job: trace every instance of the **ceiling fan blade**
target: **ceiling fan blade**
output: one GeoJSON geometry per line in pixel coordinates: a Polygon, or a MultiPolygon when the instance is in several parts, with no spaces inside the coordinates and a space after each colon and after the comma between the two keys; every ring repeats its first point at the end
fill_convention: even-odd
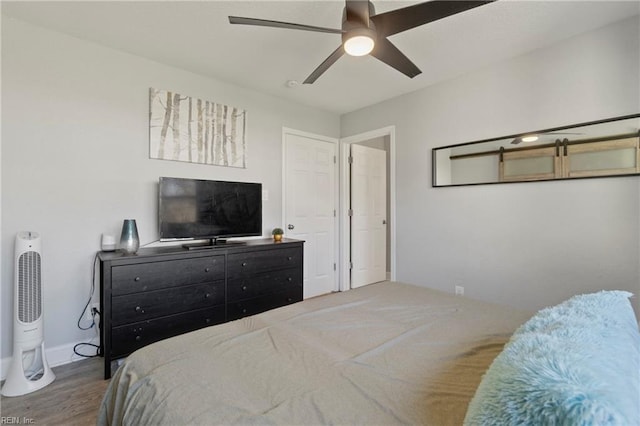
{"type": "Polygon", "coordinates": [[[421,73],[421,70],[409,59],[394,45],[390,41],[385,38],[379,38],[376,42],[375,46],[371,54],[373,56],[411,78],[412,78],[421,73]]]}
{"type": "Polygon", "coordinates": [[[344,49],[341,44],[337,49],[318,66],[304,81],[303,84],[312,84],[332,65],[344,54],[344,49]]]}
{"type": "Polygon", "coordinates": [[[369,18],[370,20],[369,11],[369,0],[346,0],[345,8],[347,21],[352,22],[357,22],[369,27],[369,18]]]}
{"type": "Polygon", "coordinates": [[[440,0],[434,0],[383,13],[369,17],[375,24],[378,35],[386,37],[413,28],[480,6],[493,2],[496,0],[482,1],[462,1],[440,0]]]}
{"type": "Polygon", "coordinates": [[[260,26],[289,29],[328,33],[343,34],[341,29],[336,29],[321,27],[292,23],[277,21],[243,17],[229,16],[229,23],[234,24],[260,26]]]}

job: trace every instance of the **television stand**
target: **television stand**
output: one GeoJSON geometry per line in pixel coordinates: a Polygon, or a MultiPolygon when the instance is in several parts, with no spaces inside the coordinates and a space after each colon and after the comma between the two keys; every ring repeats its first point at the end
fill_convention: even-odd
{"type": "Polygon", "coordinates": [[[188,244],[183,244],[182,247],[188,250],[194,250],[211,249],[217,246],[243,245],[246,243],[241,241],[236,241],[230,242],[225,239],[212,238],[205,242],[200,243],[188,244]]]}

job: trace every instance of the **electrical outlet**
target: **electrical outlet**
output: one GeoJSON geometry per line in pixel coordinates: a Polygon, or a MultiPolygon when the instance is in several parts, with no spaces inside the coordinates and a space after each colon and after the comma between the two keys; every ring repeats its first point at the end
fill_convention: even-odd
{"type": "Polygon", "coordinates": [[[99,311],[100,307],[100,303],[98,302],[94,303],[93,303],[88,306],[86,311],[85,314],[86,318],[88,321],[92,321],[93,319],[93,315],[94,309],[97,311],[99,311]]]}
{"type": "Polygon", "coordinates": [[[463,286],[455,285],[455,295],[458,296],[464,296],[464,288],[463,286]]]}

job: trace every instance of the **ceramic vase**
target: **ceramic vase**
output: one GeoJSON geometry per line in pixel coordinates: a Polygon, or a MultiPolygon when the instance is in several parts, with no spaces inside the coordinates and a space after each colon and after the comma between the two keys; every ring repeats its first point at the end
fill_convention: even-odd
{"type": "Polygon", "coordinates": [[[138,233],[135,219],[125,219],[123,223],[122,232],[120,242],[120,248],[122,252],[126,255],[131,255],[135,254],[138,250],[140,245],[138,233]]]}

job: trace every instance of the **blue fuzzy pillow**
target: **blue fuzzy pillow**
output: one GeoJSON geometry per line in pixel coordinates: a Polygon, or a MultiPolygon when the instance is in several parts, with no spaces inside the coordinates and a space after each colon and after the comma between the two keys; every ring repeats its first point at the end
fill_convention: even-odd
{"type": "Polygon", "coordinates": [[[516,331],[502,352],[494,361],[484,376],[469,406],[464,423],[469,426],[486,425],[622,425],[640,425],[640,333],[628,298],[633,294],[622,291],[602,291],[598,293],[576,296],[554,307],[543,309],[516,331]]]}

